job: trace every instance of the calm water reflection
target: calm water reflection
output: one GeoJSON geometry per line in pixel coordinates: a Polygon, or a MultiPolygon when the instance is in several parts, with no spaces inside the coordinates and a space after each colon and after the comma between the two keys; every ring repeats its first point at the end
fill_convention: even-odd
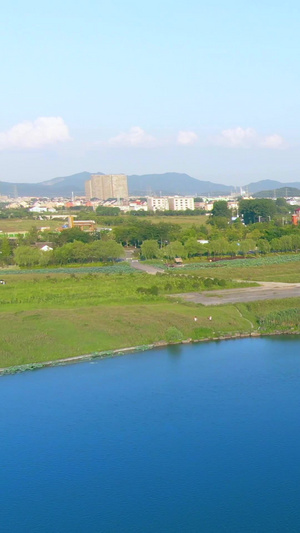
{"type": "Polygon", "coordinates": [[[299,450],[300,390],[300,338],[277,338],[247,339],[205,344],[179,346],[90,363],[49,369],[2,378],[0,384],[1,436],[1,527],[7,532],[200,532],[300,532],[300,454],[299,450]]]}

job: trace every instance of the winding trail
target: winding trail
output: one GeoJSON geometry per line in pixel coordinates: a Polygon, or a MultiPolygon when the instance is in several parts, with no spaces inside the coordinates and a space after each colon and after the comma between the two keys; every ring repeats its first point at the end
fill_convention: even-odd
{"type": "Polygon", "coordinates": [[[248,319],[244,317],[240,310],[239,310],[237,306],[234,306],[236,309],[241,318],[242,318],[249,323],[252,329],[254,329],[254,324],[248,319]]]}

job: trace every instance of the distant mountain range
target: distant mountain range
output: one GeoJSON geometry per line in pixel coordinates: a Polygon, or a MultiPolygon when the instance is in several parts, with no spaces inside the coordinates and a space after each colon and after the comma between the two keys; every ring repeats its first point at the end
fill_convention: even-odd
{"type": "Polygon", "coordinates": [[[156,174],[136,175],[128,176],[128,185],[130,194],[135,195],[165,195],[172,194],[202,196],[200,195],[225,194],[229,194],[234,189],[226,185],[216,184],[209,181],[202,181],[194,178],[186,174],[178,173],[166,173],[164,174],[156,174]]]}
{"type": "Polygon", "coordinates": [[[300,197],[300,189],[293,187],[284,187],[274,190],[266,190],[258,192],[253,194],[254,197],[259,198],[272,198],[277,197],[275,198],[294,197],[300,197]]]}
{"type": "MultiPolygon", "coordinates": [[[[196,179],[186,174],[173,172],[175,173],[135,175],[128,176],[129,195],[174,195],[172,194],[184,195],[205,196],[229,194],[235,191],[234,187],[196,179]]],[[[84,182],[90,178],[91,173],[84,172],[69,176],[54,178],[54,179],[37,183],[20,183],[0,182],[0,195],[17,196],[48,197],[52,198],[59,196],[71,197],[72,192],[76,195],[84,195],[84,182]]],[[[286,183],[270,180],[261,180],[242,187],[250,193],[256,193],[262,191],[272,191],[283,188],[300,188],[300,182],[286,183]]]]}
{"type": "Polygon", "coordinates": [[[263,191],[272,191],[272,196],[274,193],[276,194],[277,189],[286,188],[296,188],[296,189],[300,188],[300,182],[289,182],[285,183],[277,181],[266,179],[268,180],[264,180],[256,182],[251,183],[243,187],[244,189],[246,188],[249,192],[250,193],[255,193],[263,191]]]}

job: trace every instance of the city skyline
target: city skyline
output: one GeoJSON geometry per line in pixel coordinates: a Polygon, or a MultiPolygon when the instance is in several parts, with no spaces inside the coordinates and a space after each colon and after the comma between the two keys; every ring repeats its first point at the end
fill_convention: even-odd
{"type": "Polygon", "coordinates": [[[75,6],[68,1],[61,5],[56,0],[46,8],[33,1],[17,6],[5,5],[2,17],[1,48],[6,51],[3,63],[2,110],[0,121],[0,181],[38,182],[95,168],[104,173],[144,174],[149,173],[184,172],[198,179],[238,186],[263,179],[272,179],[284,182],[297,181],[300,171],[300,144],[298,95],[299,73],[296,67],[299,49],[298,29],[300,16],[298,4],[293,0],[284,6],[277,2],[264,1],[259,5],[242,5],[236,0],[230,0],[225,4],[219,0],[212,5],[192,0],[183,5],[178,1],[153,2],[146,5],[132,0],[125,5],[118,0],[112,5],[102,5],[94,1],[87,5],[80,1],[75,6]]]}

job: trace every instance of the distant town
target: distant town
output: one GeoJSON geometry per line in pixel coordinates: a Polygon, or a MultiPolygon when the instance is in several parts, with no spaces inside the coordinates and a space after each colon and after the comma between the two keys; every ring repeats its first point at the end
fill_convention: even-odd
{"type": "MultiPolygon", "coordinates": [[[[239,200],[251,200],[258,194],[253,196],[242,188],[238,191],[225,195],[216,195],[196,197],[192,195],[155,195],[151,194],[143,196],[130,195],[128,191],[128,183],[127,176],[123,174],[94,174],[85,183],[85,195],[77,195],[52,197],[14,196],[0,196],[1,209],[26,209],[30,213],[34,214],[42,220],[69,219],[64,210],[78,210],[86,208],[94,212],[99,206],[117,208],[120,213],[141,212],[150,212],[157,213],[173,211],[190,213],[195,212],[209,215],[212,211],[216,201],[223,201],[227,203],[227,207],[231,210],[233,220],[239,216],[239,200]]],[[[299,214],[300,196],[292,196],[288,195],[290,188],[280,189],[279,198],[283,198],[290,207],[291,219],[295,225],[299,220],[299,214]]],[[[267,198],[277,201],[275,189],[267,198]]],[[[76,212],[73,216],[73,225],[80,225],[76,220],[76,212]]],[[[88,225],[86,220],[80,227],[88,230],[88,225]]]]}

